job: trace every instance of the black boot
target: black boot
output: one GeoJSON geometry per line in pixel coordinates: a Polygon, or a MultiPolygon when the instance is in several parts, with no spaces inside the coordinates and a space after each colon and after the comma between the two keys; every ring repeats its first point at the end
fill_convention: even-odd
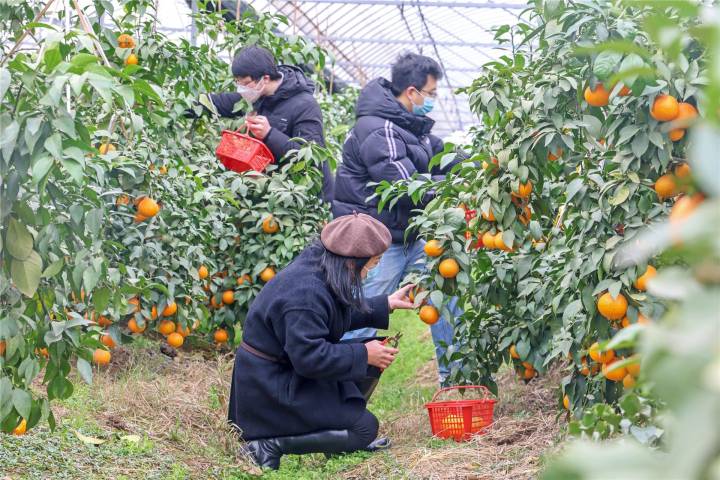
{"type": "Polygon", "coordinates": [[[285,454],[330,453],[339,453],[348,451],[349,437],[348,430],[328,430],[308,434],[255,440],[246,443],[246,448],[257,464],[262,467],[268,467],[275,470],[279,468],[281,456],[285,454]]]}
{"type": "Polygon", "coordinates": [[[386,437],[380,437],[373,441],[368,446],[363,449],[366,451],[372,452],[389,449],[391,445],[390,439],[386,437]]]}

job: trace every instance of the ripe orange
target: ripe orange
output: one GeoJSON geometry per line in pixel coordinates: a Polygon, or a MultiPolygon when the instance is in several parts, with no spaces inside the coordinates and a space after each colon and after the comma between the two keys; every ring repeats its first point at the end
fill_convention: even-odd
{"type": "Polygon", "coordinates": [[[134,297],[128,300],[129,305],[130,304],[135,305],[134,313],[135,312],[139,312],[140,310],[140,300],[138,297],[134,297]]]}
{"type": "Polygon", "coordinates": [[[548,152],[547,159],[550,161],[555,161],[561,158],[564,152],[562,148],[558,148],[554,153],[549,151],[548,152]]]}
{"type": "Polygon", "coordinates": [[[685,135],[685,129],[674,129],[670,131],[669,131],[668,135],[671,141],[676,142],[682,139],[685,135]]]}
{"type": "Polygon", "coordinates": [[[482,168],[487,171],[493,169],[495,169],[499,164],[498,159],[494,157],[491,157],[491,163],[486,162],[488,161],[483,161],[482,164],[482,168]]]}
{"type": "Polygon", "coordinates": [[[693,120],[698,116],[698,112],[695,107],[691,104],[686,102],[679,102],[678,105],[678,114],[675,119],[676,121],[683,120],[688,123],[689,123],[693,120]]]}
{"type": "Polygon", "coordinates": [[[661,200],[677,195],[677,185],[674,176],[671,174],[665,174],[658,178],[654,185],[654,189],[661,200]]]}
{"type": "Polygon", "coordinates": [[[228,334],[226,330],[222,328],[220,328],[214,332],[214,341],[219,344],[226,343],[228,340],[228,334]]]}
{"type": "Polygon", "coordinates": [[[109,152],[116,151],[116,146],[111,143],[104,143],[99,146],[98,150],[100,154],[106,154],[109,152]]]}
{"type": "Polygon", "coordinates": [[[534,368],[530,367],[531,368],[525,368],[522,374],[522,378],[526,380],[529,380],[535,377],[537,373],[534,368]]]}
{"type": "Polygon", "coordinates": [[[482,239],[484,247],[488,249],[494,249],[496,248],[495,243],[495,236],[489,232],[487,232],[483,235],[482,239]]]}
{"type": "Polygon", "coordinates": [[[486,212],[483,211],[481,214],[482,218],[486,220],[492,222],[496,220],[496,219],[493,212],[491,208],[486,212]]]}
{"type": "Polygon", "coordinates": [[[592,360],[603,364],[607,363],[611,361],[615,358],[615,352],[611,349],[604,352],[600,352],[599,342],[595,342],[588,350],[588,353],[592,360]]]}
{"type": "Polygon", "coordinates": [[[206,266],[205,265],[201,265],[198,269],[198,275],[201,280],[202,280],[206,279],[209,275],[209,272],[206,266]]]}
{"type": "Polygon", "coordinates": [[[520,359],[520,357],[518,353],[517,352],[515,344],[510,347],[510,354],[512,358],[516,359],[520,359]]]}
{"type": "Polygon", "coordinates": [[[138,212],[137,211],[134,217],[134,222],[136,223],[140,223],[145,221],[148,220],[149,217],[147,217],[143,215],[138,212]]]}
{"type": "Polygon", "coordinates": [[[117,40],[118,42],[118,46],[121,48],[134,48],[135,46],[135,42],[132,36],[131,36],[127,34],[123,34],[119,35],[117,40]]]}
{"type": "Polygon", "coordinates": [[[513,192],[513,196],[514,195],[521,198],[528,198],[533,190],[533,186],[532,182],[528,180],[528,182],[524,184],[520,183],[517,192],[513,192]]]}
{"type": "Polygon", "coordinates": [[[651,265],[648,265],[646,271],[640,276],[636,279],[634,283],[634,287],[638,290],[642,291],[646,291],[647,287],[647,281],[651,279],[657,275],[657,269],[651,265]]]}
{"type": "Polygon", "coordinates": [[[503,240],[502,236],[503,232],[500,231],[495,235],[494,240],[494,245],[496,249],[500,249],[501,250],[510,252],[512,251],[512,247],[506,245],[503,240]]]}
{"type": "Polygon", "coordinates": [[[47,348],[46,347],[42,347],[44,348],[35,349],[35,353],[46,358],[49,358],[49,352],[47,348]]]}
{"type": "Polygon", "coordinates": [[[521,223],[525,226],[527,226],[530,222],[532,218],[532,210],[528,207],[530,206],[525,206],[520,214],[518,214],[518,218],[521,223]]]}
{"type": "Polygon", "coordinates": [[[612,297],[609,292],[606,292],[598,299],[597,308],[600,314],[608,320],[620,320],[625,316],[628,305],[626,298],[620,293],[618,295],[616,299],[612,297]]]}
{"type": "Polygon", "coordinates": [[[13,429],[12,434],[16,436],[20,436],[26,433],[27,423],[26,419],[23,418],[19,424],[13,429]]]}
{"type": "Polygon", "coordinates": [[[639,362],[636,363],[632,364],[631,364],[626,367],[627,372],[631,375],[636,378],[640,375],[641,366],[639,362]]]}
{"type": "Polygon", "coordinates": [[[444,251],[439,241],[434,239],[429,241],[425,244],[424,249],[425,254],[431,257],[437,257],[441,255],[444,251]]]}
{"type": "Polygon", "coordinates": [[[455,259],[450,258],[442,261],[439,265],[438,270],[441,276],[447,279],[456,277],[460,270],[460,267],[455,259]]]}
{"type": "Polygon", "coordinates": [[[160,333],[166,336],[174,332],[175,330],[175,324],[173,321],[169,320],[164,320],[159,323],[158,330],[160,333]]]}
{"type": "Polygon", "coordinates": [[[426,305],[421,307],[419,314],[420,319],[425,323],[429,325],[433,325],[438,321],[439,317],[439,312],[434,306],[430,305],[426,305]]]}
{"type": "Polygon", "coordinates": [[[108,365],[111,359],[111,355],[109,351],[99,348],[94,351],[93,356],[93,362],[99,365],[108,365]]]}
{"type": "Polygon", "coordinates": [[[175,301],[172,301],[174,302],[168,304],[163,310],[162,314],[164,317],[168,317],[174,315],[177,311],[177,305],[175,301]]]}
{"type": "Polygon", "coordinates": [[[221,308],[223,305],[221,296],[216,295],[212,295],[210,298],[210,306],[216,309],[221,308]]]}
{"type": "Polygon", "coordinates": [[[237,278],[237,285],[240,286],[244,284],[246,281],[248,284],[252,284],[252,280],[250,276],[246,274],[243,275],[237,278]]]}
{"type": "Polygon", "coordinates": [[[175,330],[176,332],[184,337],[187,337],[191,332],[191,330],[189,326],[187,326],[183,328],[180,323],[177,323],[176,326],[175,330]]]}
{"type": "Polygon", "coordinates": [[[184,342],[184,338],[181,334],[177,333],[172,333],[167,336],[167,343],[171,346],[175,348],[178,348],[182,346],[184,342]]]}
{"type": "Polygon", "coordinates": [[[679,105],[676,99],[670,95],[662,94],[657,96],[651,108],[650,113],[651,117],[659,121],[670,121],[675,119],[679,113],[679,105]]]}
{"type": "Polygon", "coordinates": [[[105,316],[101,315],[98,319],[98,325],[104,328],[108,327],[113,323],[112,320],[105,316]]]}
{"type": "Polygon", "coordinates": [[[692,196],[685,195],[676,201],[670,213],[669,217],[670,223],[678,223],[683,221],[689,217],[693,212],[704,200],[704,196],[701,194],[696,194],[692,196]]]}
{"type": "Polygon", "coordinates": [[[600,366],[594,362],[589,368],[588,365],[587,357],[583,357],[581,361],[582,366],[581,367],[580,372],[582,375],[587,376],[591,374],[594,375],[598,373],[600,369],[600,366]]]}
{"type": "Polygon", "coordinates": [[[125,65],[137,65],[139,61],[138,56],[133,53],[131,53],[125,60],[125,65]]]}
{"type": "Polygon", "coordinates": [[[223,292],[222,296],[222,300],[224,304],[229,305],[233,303],[234,303],[235,299],[234,298],[234,292],[231,290],[227,290],[223,292]]]}
{"type": "Polygon", "coordinates": [[[155,305],[154,304],[151,308],[151,318],[152,320],[156,320],[158,316],[157,306],[155,305]]]}
{"type": "Polygon", "coordinates": [[[6,344],[5,340],[0,340],[0,357],[3,356],[6,349],[6,344]]]}
{"type": "Polygon", "coordinates": [[[584,95],[585,100],[589,105],[597,107],[602,107],[608,105],[610,92],[605,89],[602,83],[597,83],[595,88],[593,91],[589,86],[585,88],[584,95]]]}
{"type": "Polygon", "coordinates": [[[120,194],[116,199],[116,203],[115,201],[116,206],[125,206],[129,204],[129,196],[125,194],[120,194]]]}
{"type": "Polygon", "coordinates": [[[133,318],[129,320],[128,325],[128,329],[133,333],[140,333],[144,332],[148,324],[144,324],[142,328],[139,326],[134,318],[133,318]]]}
{"type": "Polygon", "coordinates": [[[276,274],[274,269],[271,267],[267,267],[260,273],[260,277],[262,281],[266,283],[273,279],[276,274]]]}
{"type": "Polygon", "coordinates": [[[115,347],[116,345],[112,337],[108,334],[103,334],[100,339],[102,344],[103,344],[111,349],[115,347]]]}
{"type": "Polygon", "coordinates": [[[679,179],[684,179],[689,178],[691,174],[691,169],[688,163],[683,163],[675,167],[674,172],[675,177],[679,179]]]}
{"type": "Polygon", "coordinates": [[[627,374],[625,367],[613,368],[614,364],[620,360],[617,360],[604,363],[602,367],[602,373],[607,379],[615,382],[622,381],[627,374]]]}
{"type": "Polygon", "coordinates": [[[623,384],[624,388],[629,389],[634,387],[636,383],[635,379],[632,375],[628,374],[623,378],[623,384]]]}
{"type": "Polygon", "coordinates": [[[157,202],[149,197],[145,197],[138,203],[137,210],[139,214],[148,218],[155,216],[160,210],[160,207],[157,202]]]}
{"type": "Polygon", "coordinates": [[[268,215],[263,219],[262,226],[263,232],[267,234],[273,234],[278,232],[280,228],[279,223],[274,219],[273,215],[268,215]]]}
{"type": "Polygon", "coordinates": [[[566,410],[569,410],[570,404],[569,398],[567,394],[563,396],[563,405],[566,410]]]}

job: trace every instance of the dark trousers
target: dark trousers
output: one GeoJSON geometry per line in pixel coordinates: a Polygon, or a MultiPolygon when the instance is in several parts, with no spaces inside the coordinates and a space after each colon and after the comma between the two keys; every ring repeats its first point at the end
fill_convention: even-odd
{"type": "Polygon", "coordinates": [[[368,446],[371,442],[375,440],[378,434],[379,426],[379,421],[367,408],[360,417],[352,426],[348,428],[349,438],[347,450],[349,452],[363,449],[368,446]]]}

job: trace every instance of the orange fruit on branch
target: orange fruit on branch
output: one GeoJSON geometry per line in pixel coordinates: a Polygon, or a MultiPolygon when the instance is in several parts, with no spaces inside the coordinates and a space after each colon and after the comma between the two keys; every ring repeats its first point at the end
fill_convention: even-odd
{"type": "Polygon", "coordinates": [[[517,192],[513,192],[513,196],[514,195],[521,198],[528,198],[532,192],[533,188],[533,186],[532,182],[528,180],[528,182],[524,184],[521,183],[519,184],[517,192]]]}
{"type": "Polygon", "coordinates": [[[632,375],[628,374],[623,378],[623,384],[624,388],[629,389],[634,387],[636,383],[635,379],[632,375]]]}
{"type": "Polygon", "coordinates": [[[23,418],[19,424],[13,429],[12,434],[16,436],[20,436],[26,433],[27,425],[27,420],[23,418]]]}
{"type": "Polygon", "coordinates": [[[116,151],[116,146],[111,143],[102,143],[98,148],[99,153],[103,155],[107,154],[109,152],[116,151]]]}
{"type": "Polygon", "coordinates": [[[144,324],[142,328],[138,325],[136,320],[133,318],[129,320],[128,325],[128,329],[133,333],[140,333],[144,332],[148,324],[144,324]]]}
{"type": "Polygon", "coordinates": [[[608,291],[598,298],[597,307],[600,314],[608,320],[619,320],[623,318],[627,311],[628,304],[626,299],[620,292],[616,298],[612,297],[608,291]]]}
{"type": "Polygon", "coordinates": [[[167,343],[171,346],[175,348],[178,348],[182,346],[184,342],[184,337],[179,333],[174,332],[176,333],[172,333],[167,336],[167,343]]]}
{"type": "Polygon", "coordinates": [[[636,279],[634,283],[634,287],[638,290],[642,291],[646,291],[647,287],[647,281],[651,279],[657,275],[657,269],[651,265],[648,265],[646,271],[640,276],[636,279]]]}
{"type": "Polygon", "coordinates": [[[691,174],[691,169],[688,163],[682,163],[675,167],[674,172],[675,177],[679,179],[684,179],[689,178],[691,174]]]}
{"type": "Polygon", "coordinates": [[[102,344],[103,344],[109,348],[113,349],[116,345],[112,337],[108,334],[103,334],[100,339],[102,344]]]}
{"type": "Polygon", "coordinates": [[[620,97],[623,97],[628,96],[631,94],[631,90],[628,86],[624,85],[623,86],[617,95],[620,97]]]}
{"type": "Polygon", "coordinates": [[[180,323],[176,324],[175,332],[183,336],[183,337],[187,337],[191,332],[191,330],[189,326],[187,326],[183,328],[180,323]]]}
{"type": "Polygon", "coordinates": [[[162,314],[164,317],[168,317],[174,315],[177,311],[177,305],[175,301],[174,301],[170,303],[166,305],[166,306],[163,310],[162,314]]]}
{"type": "Polygon", "coordinates": [[[604,364],[612,361],[615,357],[615,353],[612,349],[602,352],[600,350],[599,344],[600,343],[596,342],[588,349],[588,353],[592,360],[596,362],[604,364]]]}
{"type": "Polygon", "coordinates": [[[704,200],[704,196],[701,194],[696,194],[691,196],[685,195],[678,199],[671,210],[669,217],[670,223],[678,223],[687,219],[704,200]]]}
{"type": "Polygon", "coordinates": [[[491,207],[487,212],[483,211],[481,214],[482,218],[486,220],[487,221],[492,222],[496,220],[496,218],[493,212],[491,207]]]}
{"type": "Polygon", "coordinates": [[[120,35],[119,35],[117,40],[118,42],[118,46],[121,48],[134,48],[135,46],[135,42],[132,36],[127,34],[122,34],[120,35]]]}
{"type": "Polygon", "coordinates": [[[455,259],[450,258],[444,260],[439,264],[438,271],[442,277],[448,279],[456,277],[460,270],[459,265],[455,259]]]}
{"type": "Polygon", "coordinates": [[[98,319],[98,325],[104,328],[108,327],[113,323],[112,320],[105,316],[101,315],[98,319]]]}
{"type": "Polygon", "coordinates": [[[510,354],[512,358],[516,359],[520,359],[520,357],[518,353],[517,352],[515,344],[510,347],[510,354]]]}
{"type": "Polygon", "coordinates": [[[528,368],[525,368],[523,372],[522,373],[522,378],[526,380],[529,380],[535,377],[537,374],[536,370],[532,367],[528,368]]]}
{"type": "Polygon", "coordinates": [[[610,362],[603,363],[602,370],[603,376],[609,380],[616,382],[623,380],[627,374],[625,367],[614,367],[614,364],[621,360],[608,361],[610,362]]]}
{"type": "MultiPolygon", "coordinates": [[[[689,124],[691,122],[698,116],[698,112],[696,108],[692,104],[685,102],[679,102],[678,105],[678,114],[674,121],[678,121],[682,120],[689,124]]],[[[688,124],[684,126],[689,126],[688,124]]]]}
{"type": "Polygon", "coordinates": [[[154,304],[151,308],[151,318],[152,320],[156,320],[158,316],[157,306],[155,305],[154,304]]]}
{"type": "Polygon", "coordinates": [[[252,280],[250,276],[246,274],[243,275],[237,278],[237,285],[240,286],[247,282],[248,284],[252,284],[252,280]]]}
{"type": "Polygon", "coordinates": [[[198,269],[198,277],[202,280],[206,279],[209,275],[209,271],[205,265],[201,265],[198,269]]]}
{"type": "Polygon", "coordinates": [[[668,135],[671,141],[676,142],[682,139],[685,135],[685,129],[674,129],[669,131],[668,135]]]}
{"type": "Polygon", "coordinates": [[[129,298],[128,303],[135,306],[134,310],[132,311],[137,312],[141,311],[140,310],[140,300],[138,297],[134,297],[130,299],[129,298]]]}
{"type": "Polygon", "coordinates": [[[136,65],[140,62],[136,54],[132,53],[125,59],[125,65],[136,65]]]}
{"type": "Polygon", "coordinates": [[[529,225],[530,222],[532,218],[532,210],[528,207],[530,206],[525,206],[520,214],[518,214],[518,220],[525,226],[529,225]]]}
{"type": "Polygon", "coordinates": [[[486,249],[494,249],[496,248],[495,243],[495,237],[492,233],[488,232],[487,232],[483,234],[482,239],[483,244],[486,249]]]}
{"type": "Polygon", "coordinates": [[[0,340],[0,357],[3,356],[6,349],[6,344],[5,340],[0,340]]]}
{"type": "Polygon", "coordinates": [[[226,330],[222,328],[218,329],[214,332],[214,341],[219,344],[226,343],[228,340],[228,334],[226,330]]]}
{"type": "Polygon", "coordinates": [[[137,207],[138,213],[143,216],[149,218],[154,216],[160,211],[160,207],[156,201],[149,197],[144,197],[139,203],[137,207]]]}
{"type": "Polygon", "coordinates": [[[93,362],[98,365],[106,365],[110,363],[111,357],[111,353],[106,350],[98,348],[93,353],[93,362]]]}
{"type": "Polygon", "coordinates": [[[260,277],[262,281],[266,283],[273,279],[276,274],[275,270],[271,267],[267,267],[260,273],[260,277]]]}
{"type": "Polygon", "coordinates": [[[569,398],[567,394],[563,396],[563,405],[566,410],[569,410],[570,404],[569,398]]]}
{"type": "Polygon", "coordinates": [[[439,317],[439,313],[436,307],[429,305],[425,305],[421,307],[419,314],[420,319],[425,323],[429,325],[433,325],[438,321],[439,317]]]}
{"type": "Polygon", "coordinates": [[[166,336],[167,336],[175,331],[175,324],[173,321],[169,320],[164,320],[162,321],[161,321],[158,327],[158,331],[162,334],[166,336]]]}
{"type": "Polygon", "coordinates": [[[636,362],[636,363],[631,364],[626,367],[627,372],[634,377],[637,378],[640,374],[641,367],[640,362],[636,362]]]}
{"type": "Polygon", "coordinates": [[[424,251],[427,256],[432,257],[439,257],[444,251],[439,241],[434,239],[427,242],[424,247],[424,251]]]}
{"type": "Polygon", "coordinates": [[[562,148],[558,148],[555,152],[548,151],[547,157],[548,161],[555,161],[562,157],[562,156],[564,152],[562,148]]]}
{"type": "Polygon", "coordinates": [[[672,95],[661,94],[656,97],[651,108],[650,113],[651,117],[658,121],[670,121],[675,119],[679,113],[679,105],[676,99],[672,95]]]}
{"type": "Polygon", "coordinates": [[[608,105],[610,92],[605,89],[602,83],[597,83],[594,90],[589,86],[585,88],[584,94],[584,98],[587,103],[592,106],[598,107],[602,107],[608,105]]]}
{"type": "Polygon", "coordinates": [[[230,290],[227,290],[223,292],[222,296],[222,300],[224,304],[229,305],[233,303],[234,303],[235,299],[234,298],[234,291],[230,290]]]}
{"type": "Polygon", "coordinates": [[[273,215],[268,215],[263,219],[262,226],[263,232],[267,234],[273,234],[278,232],[280,228],[279,223],[274,219],[273,215]]]}
{"type": "Polygon", "coordinates": [[[675,196],[678,192],[677,185],[674,176],[671,174],[665,174],[658,178],[654,184],[654,188],[660,200],[663,200],[675,196]]]}

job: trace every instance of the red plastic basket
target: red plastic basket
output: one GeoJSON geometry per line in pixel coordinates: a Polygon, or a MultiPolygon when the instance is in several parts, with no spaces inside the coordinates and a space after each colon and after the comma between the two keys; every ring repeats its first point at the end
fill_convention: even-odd
{"type": "Polygon", "coordinates": [[[221,141],[216,150],[216,156],[225,167],[236,172],[243,172],[251,170],[262,172],[269,164],[274,162],[274,158],[271,152],[263,142],[244,133],[236,131],[223,130],[221,141]]]}
{"type": "Polygon", "coordinates": [[[490,397],[491,393],[485,386],[455,386],[442,389],[435,393],[430,402],[425,405],[428,411],[431,426],[432,434],[440,438],[452,438],[456,441],[465,441],[474,435],[483,433],[493,422],[493,415],[496,399],[490,397]],[[471,399],[436,401],[437,397],[446,391],[476,389],[483,393],[483,399],[471,399]]]}

